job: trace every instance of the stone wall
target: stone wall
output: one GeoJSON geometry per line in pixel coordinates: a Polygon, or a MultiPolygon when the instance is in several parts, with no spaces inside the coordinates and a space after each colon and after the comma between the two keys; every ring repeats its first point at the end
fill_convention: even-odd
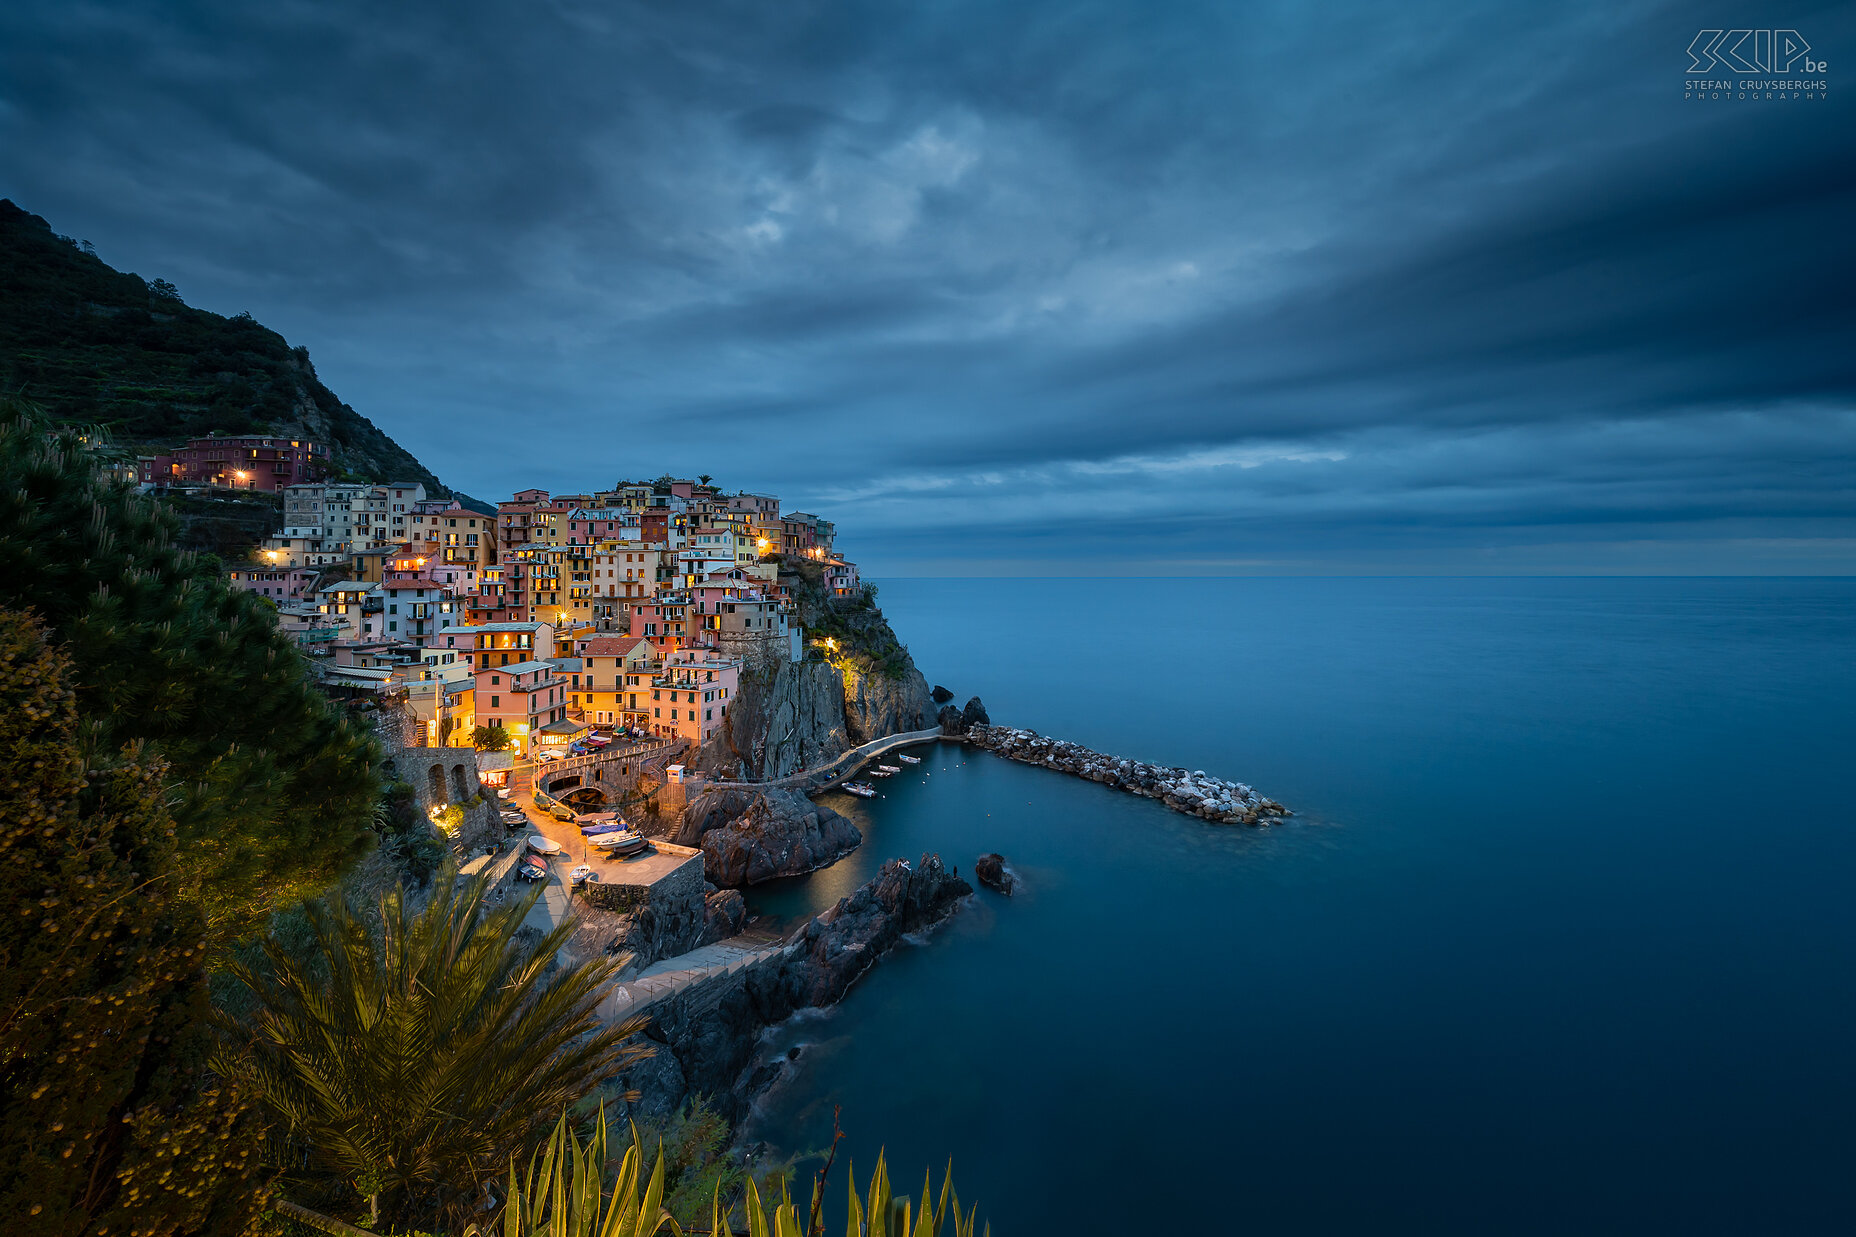
{"type": "Polygon", "coordinates": [[[629,921],[621,938],[621,947],[633,955],[625,967],[628,972],[699,947],[704,941],[706,908],[703,852],[661,842],[654,844],[660,854],[683,855],[684,861],[667,874],[648,884],[631,884],[610,880],[604,871],[601,883],[582,887],[581,893],[591,907],[627,914],[629,921]]]}
{"type": "Polygon", "coordinates": [[[392,753],[386,764],[391,775],[413,786],[420,812],[429,816],[432,809],[478,800],[476,806],[465,808],[463,826],[455,841],[467,847],[502,837],[493,794],[481,785],[478,777],[474,750],[469,748],[439,748],[407,747],[392,753]]]}

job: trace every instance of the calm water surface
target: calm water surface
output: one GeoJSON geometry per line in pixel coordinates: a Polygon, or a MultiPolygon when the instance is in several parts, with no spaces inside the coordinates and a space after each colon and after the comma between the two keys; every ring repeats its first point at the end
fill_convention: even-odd
{"type": "Polygon", "coordinates": [[[884,609],[931,681],[984,698],[993,717],[1109,750],[1246,780],[1301,813],[1281,829],[1216,828],[1094,785],[941,744],[873,801],[833,800],[865,830],[866,845],[831,870],[751,893],[761,910],[792,916],[831,904],[891,857],[937,851],[966,873],[984,850],[1005,852],[1027,884],[1011,901],[984,892],[925,945],[896,952],[828,1016],[783,1027],[780,1040],[811,1045],[805,1069],[767,1102],[749,1133],[789,1150],[823,1145],[841,1103],[851,1152],[866,1169],[880,1142],[904,1181],[954,1155],[957,1185],[1002,1235],[1147,1231],[1156,1214],[1210,1231],[1272,1233],[1856,1232],[1856,758],[1856,580],[1394,580],[897,580],[882,586],[884,609]]]}

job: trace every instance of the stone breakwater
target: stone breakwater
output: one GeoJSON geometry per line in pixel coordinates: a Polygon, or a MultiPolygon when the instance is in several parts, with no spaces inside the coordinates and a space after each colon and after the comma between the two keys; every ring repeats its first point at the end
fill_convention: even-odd
{"type": "Polygon", "coordinates": [[[1247,785],[1207,776],[1204,772],[1161,766],[1102,754],[1074,743],[1042,736],[1033,731],[1001,726],[977,725],[967,729],[968,742],[1010,759],[1067,773],[1145,797],[1157,799],[1176,811],[1216,823],[1257,826],[1275,823],[1292,814],[1278,802],[1263,796],[1247,785]]]}

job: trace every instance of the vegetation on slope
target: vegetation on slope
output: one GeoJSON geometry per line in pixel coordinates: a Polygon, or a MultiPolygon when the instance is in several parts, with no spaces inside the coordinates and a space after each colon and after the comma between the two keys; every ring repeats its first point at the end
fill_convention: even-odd
{"type": "Polygon", "coordinates": [[[207,1021],[207,927],[177,863],[177,822],[167,803],[173,771],[149,744],[93,745],[76,673],[69,657],[51,646],[42,623],[16,612],[0,612],[0,746],[8,755],[0,780],[0,1148],[0,1231],[58,1237],[93,1232],[189,1233],[228,1230],[262,1201],[250,1121],[240,1096],[202,1069],[213,1041],[207,1021]]]}
{"type": "Polygon", "coordinates": [[[373,839],[369,826],[379,791],[373,738],[342,719],[313,686],[300,656],[261,601],[230,588],[206,562],[176,547],[174,515],[103,476],[79,442],[15,400],[0,400],[0,747],[9,757],[0,777],[0,1022],[0,1230],[54,1234],[102,1231],[159,1234],[220,1231],[259,1199],[245,1101],[205,1066],[210,1045],[207,968],[228,942],[277,908],[327,886],[373,839]]]}
{"type": "Polygon", "coordinates": [[[376,746],[368,730],[347,720],[313,685],[311,672],[294,643],[277,631],[274,609],[252,594],[230,588],[213,561],[177,548],[175,517],[159,505],[106,477],[69,432],[52,433],[41,418],[16,399],[0,402],[0,608],[34,611],[70,658],[86,742],[101,755],[140,741],[169,766],[179,848],[174,861],[203,899],[210,923],[221,933],[247,931],[272,909],[318,891],[372,844],[369,822],[380,793],[376,746]]]}
{"type": "Polygon", "coordinates": [[[415,457],[330,392],[317,378],[306,348],[295,347],[245,314],[230,318],[187,306],[170,284],[114,270],[77,242],[55,234],[45,220],[0,199],[0,388],[24,392],[62,423],[100,427],[117,442],[171,445],[213,432],[229,435],[272,432],[329,444],[337,472],[372,481],[417,480],[437,497],[451,494],[415,457]]]}
{"type": "Polygon", "coordinates": [[[798,620],[806,629],[809,642],[832,641],[824,656],[839,668],[882,679],[895,680],[903,678],[914,667],[906,647],[901,643],[876,604],[877,588],[866,582],[854,597],[834,597],[825,586],[822,565],[804,558],[781,559],[780,576],[794,599],[798,620]]]}

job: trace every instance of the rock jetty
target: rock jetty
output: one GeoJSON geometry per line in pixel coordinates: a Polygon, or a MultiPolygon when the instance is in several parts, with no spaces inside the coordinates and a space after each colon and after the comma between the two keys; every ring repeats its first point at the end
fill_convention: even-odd
{"type": "Polygon", "coordinates": [[[1262,796],[1248,785],[1210,777],[1202,771],[1156,765],[1101,754],[1078,744],[1042,736],[1031,730],[976,724],[967,729],[967,741],[1010,759],[1067,773],[1145,797],[1157,799],[1173,810],[1212,822],[1256,826],[1276,823],[1292,814],[1278,802],[1262,796]]]}

